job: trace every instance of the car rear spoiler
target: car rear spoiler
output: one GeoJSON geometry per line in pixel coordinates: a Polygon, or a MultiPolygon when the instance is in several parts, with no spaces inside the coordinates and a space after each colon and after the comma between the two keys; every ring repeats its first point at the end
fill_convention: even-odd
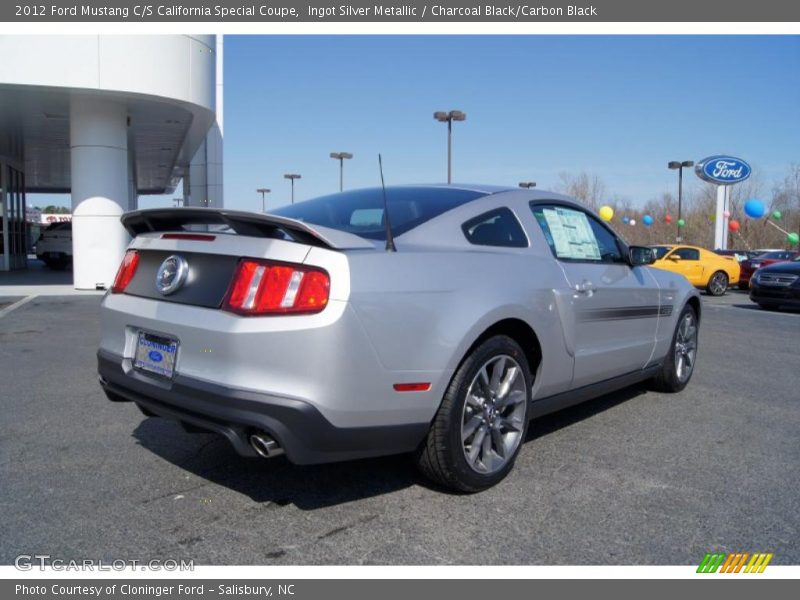
{"type": "Polygon", "coordinates": [[[147,233],[185,231],[187,226],[227,226],[238,235],[278,239],[289,239],[296,242],[335,250],[356,249],[376,249],[376,245],[370,241],[354,234],[274,215],[223,209],[190,207],[192,208],[165,208],[138,210],[125,213],[121,218],[122,224],[131,236],[147,233]]]}

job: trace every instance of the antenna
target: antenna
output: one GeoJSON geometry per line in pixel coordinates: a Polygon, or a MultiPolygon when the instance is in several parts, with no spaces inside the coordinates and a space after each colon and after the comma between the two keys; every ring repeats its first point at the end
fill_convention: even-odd
{"type": "Polygon", "coordinates": [[[386,234],[386,246],[385,248],[387,252],[397,252],[394,240],[388,208],[388,204],[382,166],[382,158],[380,152],[378,157],[383,196],[384,208],[384,218],[386,234]]]}

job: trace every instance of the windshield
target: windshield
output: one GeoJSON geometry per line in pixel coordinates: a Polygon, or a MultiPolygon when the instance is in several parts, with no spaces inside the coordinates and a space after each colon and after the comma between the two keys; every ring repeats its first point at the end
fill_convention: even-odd
{"type": "MultiPolygon", "coordinates": [[[[382,188],[368,188],[325,196],[273,210],[272,214],[351,233],[370,239],[385,240],[384,201],[382,188]]],[[[447,211],[485,195],[485,192],[448,188],[422,187],[391,187],[386,189],[386,195],[393,234],[398,236],[447,211]]]]}
{"type": "Polygon", "coordinates": [[[672,248],[671,246],[651,246],[655,254],[656,260],[663,258],[672,248]]]}

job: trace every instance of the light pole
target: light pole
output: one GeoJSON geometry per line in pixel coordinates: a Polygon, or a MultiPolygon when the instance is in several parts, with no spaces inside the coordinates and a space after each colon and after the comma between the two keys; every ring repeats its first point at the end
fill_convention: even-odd
{"type": "Polygon", "coordinates": [[[451,183],[452,163],[452,121],[463,121],[467,118],[464,112],[457,110],[452,110],[448,112],[440,111],[434,113],[434,119],[440,122],[446,122],[448,127],[448,135],[447,184],[451,183]]]}
{"type": "Polygon", "coordinates": [[[265,205],[265,194],[269,193],[272,191],[270,189],[266,188],[258,188],[256,191],[262,195],[262,212],[264,213],[266,212],[265,205]]]}
{"type": "Polygon", "coordinates": [[[339,183],[339,187],[341,193],[343,190],[343,161],[346,159],[353,159],[353,153],[343,152],[330,152],[330,158],[334,159],[339,160],[340,164],[339,183]]]}
{"type": "Polygon", "coordinates": [[[536,182],[520,182],[519,185],[520,188],[530,189],[536,187],[536,182]]]}
{"type": "Polygon", "coordinates": [[[668,162],[668,168],[672,170],[678,170],[678,208],[677,231],[676,242],[682,242],[680,231],[681,227],[682,209],[682,169],[694,166],[694,162],[688,160],[686,161],[672,161],[668,162]]]}
{"type": "Polygon", "coordinates": [[[301,174],[284,174],[284,178],[289,179],[291,182],[291,202],[293,205],[294,201],[294,183],[295,179],[299,179],[301,178],[301,174]]]}

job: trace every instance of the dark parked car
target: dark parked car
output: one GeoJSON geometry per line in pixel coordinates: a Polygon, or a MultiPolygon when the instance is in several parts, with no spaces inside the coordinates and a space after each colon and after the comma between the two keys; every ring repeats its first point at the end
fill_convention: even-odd
{"type": "Polygon", "coordinates": [[[758,256],[760,252],[748,250],[734,249],[716,249],[714,252],[717,254],[724,256],[731,256],[735,258],[740,263],[758,256]]]}
{"type": "Polygon", "coordinates": [[[762,308],[772,310],[784,307],[800,308],[800,255],[787,262],[780,262],[758,269],[751,279],[750,286],[750,298],[762,308]]]}
{"type": "Polygon", "coordinates": [[[800,255],[797,251],[780,250],[765,253],[740,263],[741,269],[739,284],[740,289],[747,289],[749,286],[749,282],[753,274],[760,268],[771,265],[775,263],[791,260],[800,255]]]}

